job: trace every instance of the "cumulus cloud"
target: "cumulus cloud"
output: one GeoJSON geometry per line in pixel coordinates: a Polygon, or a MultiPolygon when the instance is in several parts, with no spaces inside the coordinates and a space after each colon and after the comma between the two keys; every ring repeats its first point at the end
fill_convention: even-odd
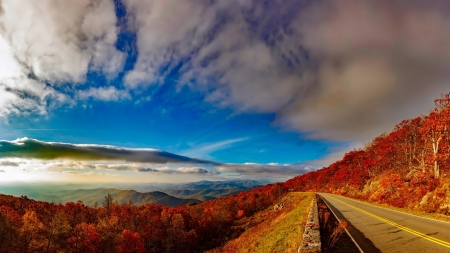
{"type": "Polygon", "coordinates": [[[125,74],[122,87],[85,87],[76,91],[85,82],[88,71],[96,71],[110,80],[122,72],[126,53],[117,50],[116,45],[119,30],[125,28],[118,25],[113,0],[92,0],[70,1],[45,0],[37,2],[21,0],[2,0],[1,5],[0,28],[0,116],[22,113],[45,114],[49,107],[77,103],[72,99],[112,101],[133,100],[140,102],[147,99],[145,89],[154,84],[162,84],[172,69],[179,72],[179,86],[186,85],[205,94],[206,100],[218,106],[233,107],[236,111],[276,113],[276,124],[286,128],[308,133],[315,138],[364,142],[385,131],[389,131],[401,119],[425,113],[431,108],[433,99],[448,91],[450,52],[450,3],[445,0],[342,0],[338,1],[276,0],[267,2],[243,0],[228,1],[122,0],[126,10],[126,29],[136,33],[137,58],[133,68],[125,74]]]}
{"type": "Polygon", "coordinates": [[[426,1],[388,0],[297,1],[292,0],[263,3],[255,1],[232,1],[211,3],[207,1],[161,1],[127,0],[125,5],[129,11],[130,26],[137,32],[138,59],[134,69],[127,74],[125,82],[129,88],[143,88],[164,79],[163,68],[173,68],[183,61],[180,84],[188,84],[191,88],[206,92],[207,100],[221,106],[230,106],[240,111],[275,112],[277,116],[277,123],[287,128],[309,133],[312,137],[337,140],[365,142],[384,131],[388,131],[401,119],[418,115],[430,109],[433,99],[448,90],[450,51],[450,19],[447,14],[450,4],[443,0],[426,1]]]}
{"type": "MultiPolygon", "coordinates": [[[[24,138],[13,141],[0,141],[0,158],[24,158],[33,159],[52,160],[61,159],[90,161],[125,161],[127,162],[160,164],[173,163],[196,164],[214,164],[214,162],[191,158],[170,153],[154,149],[130,149],[111,146],[74,144],[48,142],[44,142],[32,139],[24,138]]],[[[112,164],[111,168],[115,167],[112,164]]],[[[119,170],[121,165],[118,166],[119,170]]]]}
{"type": "Polygon", "coordinates": [[[315,136],[324,138],[365,141],[385,131],[390,131],[397,122],[404,118],[413,117],[426,112],[432,107],[432,101],[442,93],[448,92],[450,52],[450,34],[448,13],[450,6],[447,1],[374,1],[342,0],[344,1],[318,1],[305,10],[292,24],[299,43],[308,49],[311,58],[316,60],[317,67],[311,87],[300,99],[296,99],[280,113],[279,118],[297,129],[313,132],[315,136]]]}
{"type": "MultiPolygon", "coordinates": [[[[45,114],[49,106],[71,103],[70,97],[58,88],[68,83],[74,85],[83,83],[89,70],[101,73],[110,79],[115,77],[122,68],[125,57],[124,53],[117,50],[115,46],[118,30],[114,6],[114,2],[107,0],[92,0],[70,1],[44,0],[39,3],[19,0],[1,0],[0,29],[0,116],[6,116],[10,114],[31,113],[45,114]]],[[[63,90],[70,90],[70,86],[63,90]]]]}

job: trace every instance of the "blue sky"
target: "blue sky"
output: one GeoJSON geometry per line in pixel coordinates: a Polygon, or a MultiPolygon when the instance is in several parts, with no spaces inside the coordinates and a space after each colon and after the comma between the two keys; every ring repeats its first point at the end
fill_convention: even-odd
{"type": "Polygon", "coordinates": [[[361,148],[374,137],[390,130],[401,120],[427,112],[432,106],[433,99],[448,91],[448,76],[450,21],[447,14],[450,6],[446,1],[361,1],[357,0],[331,1],[288,0],[278,1],[214,1],[98,0],[68,1],[63,5],[53,0],[47,0],[38,4],[23,0],[5,0],[0,4],[4,13],[0,21],[0,139],[5,141],[0,158],[0,169],[3,180],[45,180],[49,178],[71,181],[120,180],[125,176],[127,180],[166,181],[242,178],[264,178],[278,181],[328,165],[352,149],[361,148]],[[106,144],[109,151],[141,154],[143,148],[153,148],[192,159],[201,159],[209,162],[184,164],[184,159],[169,162],[150,152],[156,160],[130,160],[123,154],[123,161],[101,156],[106,144]],[[33,155],[45,147],[66,148],[72,152],[89,152],[88,160],[58,152],[52,159],[33,155]],[[91,152],[77,144],[91,144],[98,148],[91,152]],[[90,159],[98,154],[99,160],[90,159]],[[26,151],[35,148],[35,153],[26,151]]]}
{"type": "MultiPolygon", "coordinates": [[[[13,140],[19,137],[27,137],[50,142],[64,142],[80,144],[101,144],[132,148],[155,148],[178,154],[182,154],[198,158],[215,160],[223,162],[236,163],[254,162],[259,163],[290,163],[305,162],[321,158],[327,154],[327,148],[335,143],[317,140],[309,140],[297,132],[287,131],[273,125],[274,115],[270,114],[247,113],[237,114],[228,109],[217,108],[203,101],[201,95],[185,89],[185,91],[164,90],[164,94],[155,96],[151,101],[135,105],[132,100],[122,103],[90,101],[86,108],[82,105],[56,110],[47,117],[43,118],[35,117],[9,117],[9,125],[3,124],[0,139],[7,140],[13,140]]],[[[155,88],[163,90],[165,85],[170,86],[169,83],[155,88]]]]}

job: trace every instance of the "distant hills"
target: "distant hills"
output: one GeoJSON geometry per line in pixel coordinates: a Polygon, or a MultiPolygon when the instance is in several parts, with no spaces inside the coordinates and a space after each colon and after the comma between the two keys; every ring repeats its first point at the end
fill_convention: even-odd
{"type": "Polygon", "coordinates": [[[170,207],[188,204],[198,203],[200,201],[196,199],[183,199],[171,196],[163,192],[157,192],[159,191],[142,193],[132,190],[120,190],[109,188],[110,189],[101,188],[99,189],[82,189],[71,191],[63,191],[57,195],[53,196],[52,202],[53,201],[57,203],[75,202],[79,200],[83,201],[84,204],[92,206],[96,204],[101,205],[105,199],[104,197],[109,193],[118,204],[127,203],[131,200],[136,205],[140,205],[148,203],[153,203],[161,205],[165,204],[170,207]]]}
{"type": "Polygon", "coordinates": [[[26,195],[32,199],[57,203],[76,202],[80,200],[87,205],[94,206],[96,202],[99,206],[102,204],[106,195],[110,193],[114,199],[120,204],[132,201],[135,205],[139,205],[149,203],[153,203],[172,207],[181,205],[197,203],[203,201],[219,198],[245,191],[270,183],[269,181],[261,180],[242,180],[220,181],[213,181],[201,180],[203,181],[179,184],[150,184],[128,185],[111,185],[114,187],[107,187],[107,185],[101,185],[100,187],[92,185],[61,185],[54,187],[47,185],[40,184],[36,185],[0,186],[0,192],[17,196],[26,195]],[[65,190],[54,191],[56,187],[65,190]],[[78,187],[83,189],[73,189],[78,187]]]}
{"type": "Polygon", "coordinates": [[[173,189],[189,189],[194,190],[215,189],[224,189],[247,188],[252,188],[264,185],[269,184],[270,182],[266,180],[243,180],[221,181],[211,181],[203,180],[201,181],[184,184],[178,185],[177,187],[173,187],[173,189]]]}
{"type": "Polygon", "coordinates": [[[201,200],[201,201],[210,200],[217,198],[239,193],[240,192],[252,189],[269,183],[268,181],[258,180],[245,180],[223,181],[212,181],[202,180],[204,181],[192,182],[194,183],[183,184],[173,187],[172,189],[164,190],[167,194],[180,198],[187,198],[201,200]]]}

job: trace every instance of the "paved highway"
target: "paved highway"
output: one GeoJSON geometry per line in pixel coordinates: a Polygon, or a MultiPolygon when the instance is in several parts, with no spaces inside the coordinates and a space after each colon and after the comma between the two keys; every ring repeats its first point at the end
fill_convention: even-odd
{"type": "Polygon", "coordinates": [[[339,219],[343,219],[349,222],[350,227],[349,231],[361,248],[365,253],[378,252],[407,252],[430,253],[450,252],[450,223],[433,220],[399,212],[367,204],[354,200],[336,195],[321,193],[320,194],[339,219]]]}

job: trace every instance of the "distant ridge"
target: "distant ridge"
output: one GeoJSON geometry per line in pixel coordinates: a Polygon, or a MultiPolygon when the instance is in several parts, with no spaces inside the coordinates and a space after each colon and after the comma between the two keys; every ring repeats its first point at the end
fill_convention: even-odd
{"type": "Polygon", "coordinates": [[[193,201],[205,201],[228,196],[259,187],[270,183],[270,181],[264,180],[240,180],[213,181],[203,180],[195,182],[183,183],[178,184],[172,183],[149,183],[127,184],[60,184],[29,184],[7,185],[0,185],[0,192],[16,196],[20,196],[25,195],[34,200],[47,201],[52,201],[56,203],[65,203],[70,201],[75,202],[79,200],[88,205],[94,205],[96,201],[100,206],[109,191],[119,203],[125,203],[130,200],[137,205],[148,203],[166,204],[170,206],[189,204],[193,201]],[[183,200],[177,200],[170,197],[178,198],[183,200]],[[61,189],[56,191],[53,189],[61,189]]]}
{"type": "Polygon", "coordinates": [[[100,206],[103,202],[105,196],[109,193],[118,204],[128,203],[131,200],[135,205],[150,204],[166,205],[172,207],[201,202],[196,199],[183,199],[175,197],[159,191],[149,192],[143,193],[132,190],[119,190],[111,188],[101,188],[99,189],[82,189],[71,191],[62,191],[57,197],[53,196],[53,201],[57,203],[75,202],[81,200],[85,205],[94,206],[96,202],[100,206]]]}

